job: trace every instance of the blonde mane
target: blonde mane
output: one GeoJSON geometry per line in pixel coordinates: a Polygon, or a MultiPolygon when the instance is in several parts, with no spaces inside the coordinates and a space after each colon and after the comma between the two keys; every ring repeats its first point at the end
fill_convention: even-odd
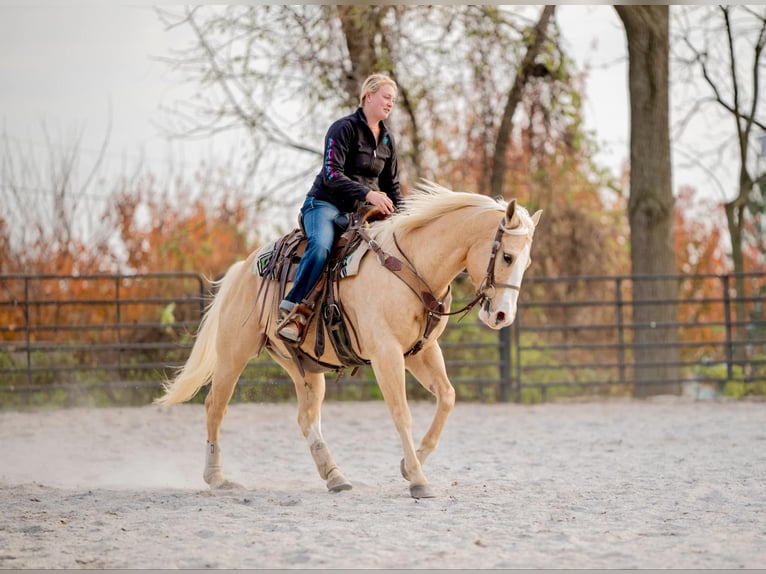
{"type": "Polygon", "coordinates": [[[507,203],[480,194],[461,192],[455,192],[428,180],[422,180],[410,193],[405,199],[403,207],[399,213],[371,226],[370,236],[385,249],[393,245],[393,234],[399,236],[420,228],[439,217],[452,212],[466,208],[473,208],[480,212],[492,211],[501,214],[506,210],[507,203]]]}

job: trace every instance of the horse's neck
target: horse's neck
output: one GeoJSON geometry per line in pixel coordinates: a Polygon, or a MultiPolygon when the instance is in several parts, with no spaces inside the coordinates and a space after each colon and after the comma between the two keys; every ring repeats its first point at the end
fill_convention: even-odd
{"type": "Polygon", "coordinates": [[[435,294],[440,297],[446,295],[448,287],[458,274],[466,269],[468,252],[476,241],[483,240],[485,235],[494,231],[484,217],[476,217],[461,210],[443,216],[426,226],[410,233],[400,242],[402,249],[421,275],[427,282],[435,294]]]}

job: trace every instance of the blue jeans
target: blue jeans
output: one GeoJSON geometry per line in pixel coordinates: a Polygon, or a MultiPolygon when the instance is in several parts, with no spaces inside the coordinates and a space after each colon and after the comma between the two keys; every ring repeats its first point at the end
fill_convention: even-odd
{"type": "Polygon", "coordinates": [[[286,296],[286,300],[299,304],[306,296],[319,279],[321,275],[333,245],[338,227],[343,225],[347,216],[331,203],[307,196],[301,208],[304,229],[308,238],[307,246],[299,264],[293,286],[286,296]]]}

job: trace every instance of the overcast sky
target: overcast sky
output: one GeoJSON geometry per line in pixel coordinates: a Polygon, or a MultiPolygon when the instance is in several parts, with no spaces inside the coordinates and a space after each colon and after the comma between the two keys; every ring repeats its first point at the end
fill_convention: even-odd
{"type": "MultiPolygon", "coordinates": [[[[76,3],[61,7],[18,4],[8,5],[0,1],[0,127],[11,140],[46,147],[42,124],[46,125],[54,143],[68,145],[81,134],[83,154],[95,154],[105,136],[109,119],[113,122],[109,139],[109,168],[120,176],[142,156],[145,164],[160,173],[171,157],[177,167],[183,163],[192,167],[202,158],[222,161],[230,156],[226,148],[208,141],[168,144],[158,126],[163,124],[161,107],[188,93],[189,87],[173,84],[165,64],[157,60],[185,42],[185,30],[166,31],[150,6],[97,6],[93,3],[76,3]]],[[[590,67],[585,106],[586,127],[594,130],[604,149],[598,160],[616,174],[628,156],[628,103],[624,30],[612,6],[561,5],[557,11],[566,46],[579,63],[590,67]]],[[[692,173],[674,168],[674,187],[695,181],[692,173]]]]}
{"type": "MultiPolygon", "coordinates": [[[[114,159],[137,156],[143,148],[148,160],[159,166],[164,161],[168,147],[156,125],[163,123],[159,106],[168,105],[186,89],[170,83],[166,66],[155,60],[184,41],[184,30],[166,32],[151,8],[122,6],[100,7],[75,3],[63,8],[0,4],[0,121],[9,136],[43,144],[42,122],[65,143],[73,133],[83,133],[89,149],[98,149],[110,117],[113,121],[109,155],[114,159]]],[[[604,61],[612,62],[624,55],[624,36],[612,7],[562,6],[557,14],[573,51],[580,59],[587,57],[599,67],[604,61]],[[588,25],[569,25],[573,19],[588,25]]],[[[617,165],[625,159],[626,110],[624,62],[593,70],[588,92],[605,94],[597,102],[589,101],[586,110],[587,120],[611,146],[606,158],[610,164],[617,165]]],[[[202,143],[203,153],[210,153],[210,146],[202,143]]]]}
{"type": "Polygon", "coordinates": [[[110,120],[109,155],[117,170],[123,160],[133,162],[143,153],[152,167],[161,168],[168,152],[168,146],[158,128],[161,123],[160,106],[183,92],[169,81],[166,66],[157,60],[181,40],[178,33],[166,32],[151,7],[101,7],[73,4],[64,8],[54,7],[0,6],[0,121],[10,137],[44,145],[43,123],[55,142],[70,145],[77,134],[82,134],[86,153],[95,152],[105,138],[110,120]]]}

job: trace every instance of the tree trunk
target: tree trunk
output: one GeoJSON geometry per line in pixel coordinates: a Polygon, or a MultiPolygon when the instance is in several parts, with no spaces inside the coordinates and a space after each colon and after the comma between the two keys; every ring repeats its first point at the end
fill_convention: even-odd
{"type": "MultiPolygon", "coordinates": [[[[734,200],[725,204],[725,208],[732,250],[732,258],[734,273],[734,285],[736,296],[734,305],[735,311],[735,323],[734,328],[736,341],[746,341],[748,336],[746,327],[748,319],[747,307],[745,299],[746,295],[746,283],[744,275],[745,267],[743,248],[743,230],[745,223],[745,204],[740,200],[747,197],[746,192],[743,194],[741,187],[739,196],[734,200]]],[[[735,346],[732,353],[734,361],[743,364],[747,362],[747,346],[735,346]]]]}
{"type": "Polygon", "coordinates": [[[633,341],[635,396],[642,397],[658,394],[678,394],[679,388],[677,309],[676,303],[678,288],[674,279],[656,277],[675,274],[675,258],[673,242],[673,200],[671,180],[669,125],[669,9],[667,5],[620,5],[615,8],[625,27],[628,45],[631,128],[630,137],[630,159],[631,171],[628,213],[631,233],[631,259],[633,279],[633,322],[635,327],[633,341]]]}
{"type": "Polygon", "coordinates": [[[393,6],[337,5],[337,12],[351,61],[351,71],[346,80],[346,89],[351,106],[358,105],[358,89],[369,74],[382,72],[388,73],[398,85],[398,99],[402,102],[398,107],[407,115],[411,129],[410,136],[412,147],[404,153],[400,149],[400,158],[406,154],[412,161],[415,173],[421,173],[421,159],[420,150],[422,143],[415,110],[416,106],[406,86],[398,82],[384,19],[393,6]]]}
{"type": "Polygon", "coordinates": [[[376,48],[381,32],[381,22],[388,8],[384,6],[338,5],[337,10],[349,55],[351,60],[351,70],[346,79],[346,89],[351,107],[358,104],[359,88],[366,77],[373,73],[385,71],[388,66],[384,67],[380,61],[379,52],[376,48]]]}

